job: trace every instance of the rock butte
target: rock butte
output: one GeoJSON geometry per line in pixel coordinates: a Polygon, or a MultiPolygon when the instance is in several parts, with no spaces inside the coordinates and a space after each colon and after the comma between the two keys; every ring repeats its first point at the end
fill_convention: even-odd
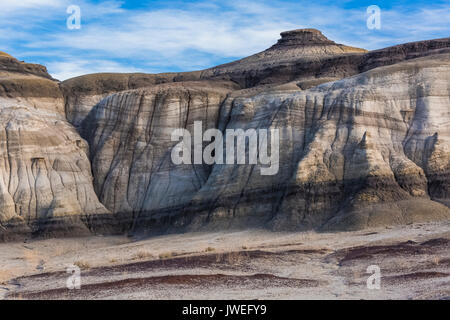
{"type": "Polygon", "coordinates": [[[156,74],[93,74],[58,82],[49,76],[45,67],[21,62],[0,51],[0,239],[7,240],[33,236],[75,236],[96,233],[114,233],[151,234],[200,230],[263,227],[275,230],[349,230],[450,218],[450,38],[413,42],[370,52],[332,42],[316,29],[301,29],[281,33],[281,39],[269,49],[238,61],[195,72],[156,74]],[[173,165],[170,160],[171,149],[177,143],[170,141],[170,132],[176,128],[192,129],[194,121],[202,121],[205,128],[280,129],[280,172],[273,176],[260,176],[258,165],[173,165]]]}

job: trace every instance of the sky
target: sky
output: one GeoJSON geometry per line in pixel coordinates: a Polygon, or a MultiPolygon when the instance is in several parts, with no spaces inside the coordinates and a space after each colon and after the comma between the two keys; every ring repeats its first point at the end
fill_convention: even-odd
{"type": "Polygon", "coordinates": [[[235,60],[264,50],[276,42],[280,32],[300,28],[318,28],[330,39],[340,43],[372,50],[406,42],[446,37],[450,37],[450,0],[425,1],[421,0],[371,1],[337,0],[306,1],[300,0],[191,0],[187,1],[167,0],[120,1],[80,0],[0,0],[0,50],[27,62],[43,64],[54,78],[62,80],[85,74],[99,72],[138,72],[155,73],[199,70],[235,60]],[[367,27],[368,16],[367,7],[377,5],[380,9],[380,29],[367,27]],[[73,11],[67,12],[68,8],[75,5],[80,9],[80,29],[73,28],[73,11]]]}

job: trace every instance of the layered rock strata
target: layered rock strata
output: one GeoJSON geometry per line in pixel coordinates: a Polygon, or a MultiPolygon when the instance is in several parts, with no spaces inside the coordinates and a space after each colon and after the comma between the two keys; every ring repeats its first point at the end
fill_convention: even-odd
{"type": "Polygon", "coordinates": [[[45,67],[25,63],[0,52],[0,237],[8,239],[17,235],[77,235],[95,232],[170,232],[235,228],[264,227],[276,230],[345,230],[450,218],[450,135],[450,38],[410,43],[370,52],[334,43],[316,29],[285,31],[276,45],[262,52],[235,62],[196,72],[159,74],[96,74],[78,77],[59,83],[47,74],[45,67]],[[196,121],[202,121],[203,131],[216,127],[224,133],[229,129],[279,129],[280,137],[278,172],[274,175],[261,175],[261,164],[174,164],[170,156],[177,142],[170,140],[173,130],[183,128],[192,132],[196,121]]]}
{"type": "MultiPolygon", "coordinates": [[[[153,154],[143,150],[152,145],[147,142],[138,147],[140,126],[132,125],[142,121],[147,133],[162,132],[160,121],[165,118],[165,128],[175,128],[186,121],[179,110],[186,110],[185,94],[174,88],[184,84],[174,84],[171,93],[179,96],[175,100],[169,99],[160,107],[161,100],[146,99],[139,90],[111,96],[97,105],[84,134],[91,137],[96,188],[102,195],[104,202],[111,204],[113,198],[126,207],[109,207],[114,212],[138,212],[136,225],[141,229],[149,229],[164,222],[169,229],[194,230],[213,227],[222,228],[232,227],[267,226],[276,229],[352,229],[448,218],[450,211],[444,204],[448,202],[449,125],[450,55],[444,54],[413,60],[375,69],[363,74],[302,91],[275,91],[249,96],[230,96],[218,107],[224,96],[215,100],[215,111],[211,113],[209,104],[196,104],[197,96],[190,94],[191,108],[197,111],[184,127],[192,126],[194,120],[205,120],[208,127],[215,122],[220,129],[245,129],[278,128],[280,132],[280,162],[278,175],[262,176],[257,165],[213,165],[203,171],[190,167],[176,167],[168,161],[161,166],[160,159],[169,157],[170,145],[155,162],[153,154]],[[138,116],[156,106],[173,116],[157,114],[157,122],[147,122],[155,116],[138,116]],[[140,195],[140,199],[122,200],[127,195],[140,195]],[[113,181],[105,184],[104,177],[110,174],[113,181]],[[204,119],[206,110],[206,115],[213,115],[211,122],[204,119]],[[119,132],[104,134],[114,127],[119,132]],[[160,171],[153,171],[155,163],[160,171]],[[135,110],[130,114],[121,112],[135,110]],[[139,205],[133,208],[130,203],[139,205]]],[[[157,141],[163,141],[171,135],[167,131],[157,141]]]]}
{"type": "Polygon", "coordinates": [[[92,185],[93,179],[88,154],[89,147],[86,142],[66,119],[64,109],[64,99],[57,82],[53,81],[50,76],[41,77],[40,73],[45,72],[45,68],[30,68],[11,57],[7,57],[8,63],[13,62],[14,68],[8,67],[8,71],[0,71],[0,238],[6,239],[15,238],[34,233],[49,235],[58,234],[90,234],[86,221],[97,215],[110,215],[109,211],[99,202],[92,185]],[[20,71],[17,67],[23,67],[20,71]]]}

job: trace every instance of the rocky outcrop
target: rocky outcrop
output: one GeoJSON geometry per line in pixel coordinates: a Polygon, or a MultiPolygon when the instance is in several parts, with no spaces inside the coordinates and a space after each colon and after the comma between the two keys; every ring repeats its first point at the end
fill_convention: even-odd
{"type": "Polygon", "coordinates": [[[358,73],[357,66],[362,56],[367,50],[338,44],[326,38],[320,31],[313,29],[301,29],[281,33],[281,38],[278,43],[266,50],[246,58],[206,70],[202,73],[202,77],[223,79],[235,81],[245,88],[261,85],[278,84],[294,81],[306,81],[321,78],[326,80],[324,82],[340,79],[358,73]]]}
{"type": "MultiPolygon", "coordinates": [[[[36,233],[48,235],[57,234],[88,234],[90,231],[85,222],[96,215],[109,215],[108,210],[99,202],[92,185],[93,178],[88,157],[88,145],[80,136],[73,126],[66,121],[64,109],[64,101],[57,82],[51,81],[49,76],[42,77],[23,71],[17,72],[13,67],[13,71],[0,71],[0,239],[14,238],[36,233]]],[[[8,60],[15,61],[14,57],[8,60]]]]}
{"type": "Polygon", "coordinates": [[[378,68],[358,76],[321,86],[297,96],[293,99],[304,108],[305,114],[309,114],[313,109],[316,116],[311,118],[315,132],[304,147],[293,178],[293,183],[288,189],[278,214],[271,222],[276,226],[286,227],[295,223],[313,226],[318,224],[327,229],[353,229],[394,224],[400,224],[437,219],[448,219],[450,210],[439,203],[449,196],[449,188],[442,185],[438,194],[430,186],[440,183],[438,176],[448,176],[449,164],[450,128],[448,124],[450,99],[449,95],[450,83],[450,55],[441,55],[401,63],[388,67],[378,68]],[[432,170],[428,165],[433,151],[441,156],[432,170]],[[434,170],[438,170],[441,174],[434,174],[434,170]]]}
{"type": "MultiPolygon", "coordinates": [[[[99,175],[94,168],[94,176],[105,203],[118,199],[118,206],[109,208],[116,213],[135,212],[133,219],[135,230],[151,230],[165,225],[170,230],[191,230],[234,227],[265,226],[275,229],[355,229],[385,225],[449,218],[450,211],[443,203],[448,203],[449,188],[447,183],[450,138],[449,125],[450,55],[439,55],[375,69],[360,75],[318,86],[309,90],[263,92],[253,96],[240,96],[235,92],[224,101],[219,114],[197,104],[193,104],[195,110],[207,109],[220,129],[241,128],[280,128],[280,170],[275,176],[261,176],[258,165],[215,165],[200,169],[193,166],[177,167],[168,161],[162,164],[160,159],[168,158],[174,143],[168,144],[168,133],[159,137],[165,147],[156,161],[146,148],[151,145],[147,142],[138,147],[139,136],[161,131],[160,118],[166,119],[163,127],[175,128],[187,120],[179,112],[185,94],[174,87],[164,87],[178,98],[164,102],[143,98],[138,90],[110,96],[96,107],[85,134],[91,137],[94,167],[105,168],[99,175]],[[155,105],[169,113],[149,124],[149,116],[132,117],[152,109],[155,105]],[[147,133],[136,134],[132,124],[142,121],[147,133]],[[109,128],[120,128],[120,133],[103,133],[109,128]],[[112,181],[105,183],[105,179],[110,173],[112,181]],[[122,200],[127,195],[134,197],[127,201],[122,200]],[[139,204],[134,209],[130,204],[139,204]]],[[[191,127],[194,120],[204,119],[204,114],[194,114],[184,127],[191,127]]],[[[216,99],[217,107],[221,99],[216,99]]]]}
{"type": "Polygon", "coordinates": [[[39,233],[81,234],[93,231],[118,232],[164,232],[232,228],[266,227],[276,230],[345,230],[450,218],[450,125],[450,42],[448,38],[406,44],[370,52],[334,43],[316,29],[285,31],[277,44],[262,52],[235,62],[196,72],[160,74],[92,74],[57,83],[46,73],[45,68],[22,63],[5,54],[0,54],[0,138],[0,235],[35,232],[39,233]],[[280,134],[278,172],[274,175],[261,175],[261,164],[173,164],[171,154],[177,142],[170,139],[174,129],[184,128],[192,132],[195,121],[202,121],[203,129],[278,129],[280,134]]]}
{"type": "Polygon", "coordinates": [[[364,55],[361,63],[359,67],[360,71],[363,72],[377,67],[395,64],[402,61],[416,58],[426,56],[446,53],[450,53],[450,38],[442,38],[444,39],[439,39],[424,41],[413,42],[394,46],[378,50],[371,51],[364,55]]]}
{"type": "Polygon", "coordinates": [[[36,75],[43,78],[52,79],[52,78],[47,72],[47,68],[41,65],[26,63],[18,60],[10,55],[6,53],[0,51],[0,72],[6,72],[4,71],[18,73],[28,75],[36,75]]]}
{"type": "Polygon", "coordinates": [[[221,107],[227,95],[236,88],[236,84],[224,82],[180,82],[178,83],[157,85],[151,88],[132,90],[109,96],[97,105],[83,123],[82,134],[89,142],[91,149],[92,170],[95,177],[94,186],[101,201],[110,210],[119,215],[120,220],[135,221],[142,212],[149,212],[163,208],[182,205],[188,202],[207,180],[210,168],[206,165],[173,165],[171,158],[171,151],[176,142],[171,141],[171,132],[178,128],[193,129],[194,121],[202,121],[205,129],[216,128],[221,107]]]}
{"type": "Polygon", "coordinates": [[[126,74],[103,73],[87,75],[74,78],[65,81],[60,84],[61,90],[65,98],[65,108],[67,120],[75,126],[79,127],[90,111],[95,105],[108,95],[122,91],[147,87],[169,82],[198,80],[200,76],[200,72],[192,72],[188,73],[149,74],[134,73],[126,74]]]}

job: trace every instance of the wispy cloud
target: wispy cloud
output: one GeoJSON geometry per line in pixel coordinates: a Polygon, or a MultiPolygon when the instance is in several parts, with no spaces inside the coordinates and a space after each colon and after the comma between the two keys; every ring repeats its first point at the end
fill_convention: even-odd
{"type": "Polygon", "coordinates": [[[74,58],[69,61],[65,61],[51,62],[46,66],[53,71],[52,76],[57,79],[66,79],[74,77],[81,75],[92,73],[103,72],[143,72],[144,70],[130,66],[125,66],[118,63],[114,61],[104,60],[82,60],[74,58]]]}
{"type": "Polygon", "coordinates": [[[20,1],[4,1],[0,2],[0,12],[4,14],[4,13],[8,13],[20,11],[26,9],[30,9],[37,8],[39,9],[43,7],[55,7],[60,6],[62,2],[59,0],[22,0],[20,1]]]}
{"type": "Polygon", "coordinates": [[[241,1],[233,0],[229,1],[205,0],[184,2],[174,1],[154,1],[147,5],[136,7],[120,1],[62,0],[43,0],[1,1],[0,8],[4,15],[0,22],[0,41],[11,53],[21,58],[46,64],[54,77],[61,79],[86,73],[102,71],[128,72],[137,71],[155,72],[170,71],[184,71],[203,68],[255,53],[268,47],[276,41],[281,31],[295,28],[312,27],[320,29],[330,38],[338,42],[370,49],[374,49],[403,42],[448,36],[450,29],[450,4],[444,2],[430,5],[382,8],[382,30],[367,30],[366,25],[365,7],[350,4],[352,0],[339,3],[325,0],[320,2],[276,0],[268,1],[245,0],[241,1]],[[65,27],[66,7],[73,2],[80,6],[82,13],[82,28],[78,30],[69,30],[65,27]]]}

